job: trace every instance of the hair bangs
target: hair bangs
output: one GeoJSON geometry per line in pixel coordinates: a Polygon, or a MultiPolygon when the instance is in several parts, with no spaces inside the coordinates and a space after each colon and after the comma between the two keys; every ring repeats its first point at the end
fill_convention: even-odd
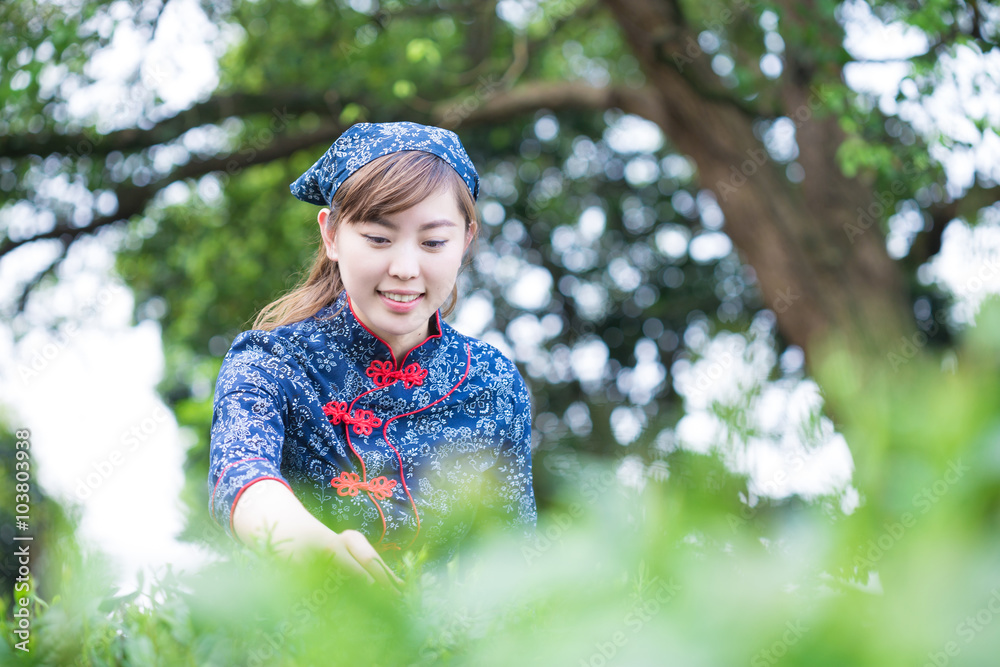
{"type": "Polygon", "coordinates": [[[466,216],[466,222],[471,223],[470,209],[474,212],[474,201],[465,202],[462,193],[468,189],[465,183],[450,165],[435,155],[419,151],[405,151],[387,155],[374,160],[349,178],[336,194],[334,200],[340,218],[355,221],[375,219],[402,211],[418,204],[428,197],[444,189],[451,191],[456,197],[460,209],[466,216]]]}
{"type": "MultiPolygon", "coordinates": [[[[372,220],[402,211],[418,204],[428,197],[443,190],[452,192],[474,243],[480,227],[474,199],[465,181],[447,162],[433,154],[421,151],[402,151],[377,158],[350,176],[336,192],[327,225],[333,228],[345,221],[359,221],[372,220]]],[[[303,320],[315,314],[320,308],[335,303],[343,288],[338,262],[329,259],[321,242],[311,270],[306,280],[290,292],[265,307],[258,315],[253,325],[255,329],[270,330],[282,325],[303,320]]],[[[457,287],[453,285],[451,297],[441,309],[442,316],[447,317],[457,305],[457,287]]]]}

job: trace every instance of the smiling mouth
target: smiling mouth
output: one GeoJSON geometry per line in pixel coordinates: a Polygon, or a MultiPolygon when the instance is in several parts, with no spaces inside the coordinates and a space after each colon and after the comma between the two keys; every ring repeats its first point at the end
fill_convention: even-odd
{"type": "Polygon", "coordinates": [[[379,294],[390,300],[401,303],[409,303],[421,297],[421,294],[404,294],[389,292],[381,292],[380,290],[379,294]]]}

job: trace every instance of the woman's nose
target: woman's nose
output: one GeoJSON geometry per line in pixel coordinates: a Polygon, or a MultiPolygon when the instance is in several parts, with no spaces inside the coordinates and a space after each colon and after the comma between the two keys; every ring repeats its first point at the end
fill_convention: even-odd
{"type": "Polygon", "coordinates": [[[420,272],[419,259],[415,251],[411,248],[401,246],[396,249],[390,262],[389,269],[389,274],[402,280],[408,280],[419,276],[420,272]]]}

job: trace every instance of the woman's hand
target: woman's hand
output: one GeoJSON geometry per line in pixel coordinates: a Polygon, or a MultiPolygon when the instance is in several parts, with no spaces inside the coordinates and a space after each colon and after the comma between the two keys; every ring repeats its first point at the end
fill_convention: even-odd
{"type": "Polygon", "coordinates": [[[330,531],[332,537],[327,538],[327,547],[334,555],[335,560],[348,570],[367,577],[381,584],[397,587],[403,583],[388,566],[363,534],[354,530],[345,530],[339,533],[330,531]]]}
{"type": "Polygon", "coordinates": [[[245,543],[252,544],[271,543],[279,552],[297,560],[311,551],[322,550],[332,553],[334,560],[346,570],[381,584],[397,586],[402,582],[385,563],[364,535],[356,530],[333,531],[311,514],[285,485],[276,480],[267,479],[253,484],[243,492],[233,510],[233,525],[235,534],[245,543]]]}

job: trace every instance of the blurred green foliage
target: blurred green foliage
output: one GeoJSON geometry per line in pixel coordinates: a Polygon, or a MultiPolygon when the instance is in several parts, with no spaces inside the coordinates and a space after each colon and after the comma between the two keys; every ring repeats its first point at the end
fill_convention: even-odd
{"type": "MultiPolygon", "coordinates": [[[[558,0],[529,3],[523,26],[499,19],[495,4],[256,2],[200,3],[227,42],[214,95],[235,102],[225,113],[157,125],[167,113],[152,84],[163,62],[133,73],[126,98],[111,101],[112,125],[71,118],[67,98],[88,82],[87,64],[127,24],[149,37],[161,16],[156,2],[0,3],[0,25],[17,39],[0,40],[0,134],[8,153],[0,158],[0,206],[29,205],[39,221],[56,216],[86,225],[93,207],[47,194],[46,179],[59,177],[92,193],[159,185],[161,194],[120,228],[117,270],[136,295],[136,317],[161,323],[167,369],[159,390],[192,438],[184,499],[190,516],[185,538],[215,547],[220,561],[196,574],[165,573],[140,594],[119,595],[112,567],[75,544],[73,524],[52,501],[36,497],[38,550],[30,654],[14,648],[16,619],[5,617],[0,660],[59,665],[462,664],[905,665],[994,664],[1000,650],[998,541],[1000,513],[999,309],[987,309],[956,350],[938,351],[950,338],[945,326],[913,355],[863,360],[833,350],[813,372],[854,455],[859,508],[845,515],[839,498],[757,498],[718,454],[699,455],[657,441],[684,413],[670,374],[674,363],[691,357],[684,333],[700,322],[710,331],[744,331],[761,306],[754,273],[732,250],[700,257],[688,242],[722,226],[690,160],[671,145],[629,147],[637,126],[621,126],[619,110],[544,109],[457,128],[483,178],[483,230],[478,255],[462,276],[463,294],[488,302],[492,314],[482,334],[510,349],[532,387],[539,440],[534,472],[542,513],[536,543],[521,546],[487,534],[444,570],[408,559],[400,596],[343,579],[322,560],[298,567],[243,552],[226,542],[205,512],[210,397],[222,355],[257,310],[293,284],[318,245],[314,207],[291,200],[286,187],[330,142],[258,165],[256,158],[276,141],[314,131],[331,122],[441,119],[460,122],[519,80],[642,87],[647,81],[609,12],[597,1],[558,0]],[[645,400],[629,392],[641,345],[651,346],[664,377],[645,400]],[[544,304],[524,306],[514,298],[516,279],[532,266],[544,270],[553,285],[544,304]],[[569,369],[573,353],[594,343],[609,360],[600,378],[584,382],[569,369]],[[643,414],[643,432],[625,447],[616,439],[610,414],[623,405],[643,414]],[[165,187],[175,169],[216,156],[236,163],[165,187]],[[150,145],[106,146],[106,137],[125,142],[135,128],[157,127],[150,145]],[[637,480],[616,467],[625,453],[649,464],[637,480]],[[42,85],[45,68],[58,68],[57,85],[42,85]],[[538,331],[546,332],[535,345],[518,345],[538,331]]],[[[690,22],[715,34],[717,53],[735,63],[725,95],[756,108],[759,139],[773,129],[784,80],[810,65],[823,102],[816,114],[836,114],[847,139],[835,154],[842,170],[897,202],[916,202],[924,215],[941,199],[943,177],[925,137],[842,83],[839,68],[849,61],[837,17],[844,5],[825,0],[808,5],[804,24],[776,3],[678,2],[690,22]],[[764,51],[793,54],[781,76],[771,80],[759,71],[764,51]],[[764,29],[764,11],[773,13],[776,27],[764,29]]],[[[956,29],[972,11],[962,2],[870,2],[876,14],[923,29],[933,47],[909,60],[917,92],[930,95],[940,81],[941,54],[970,40],[956,29]]],[[[916,280],[916,268],[936,250],[905,263],[914,300],[928,303],[927,322],[947,308],[947,294],[916,280]]],[[[11,498],[12,437],[2,427],[0,496],[11,498]]],[[[9,609],[14,542],[4,533],[3,597],[9,609]]],[[[748,397],[722,417],[734,425],[753,402],[748,397]]]]}
{"type": "MultiPolygon", "coordinates": [[[[552,506],[540,518],[536,541],[518,544],[501,534],[484,534],[447,566],[428,567],[414,554],[404,559],[402,592],[384,590],[345,576],[321,557],[291,566],[271,556],[232,550],[196,574],[167,571],[141,596],[112,596],[111,574],[99,559],[68,548],[61,558],[62,581],[33,617],[31,651],[19,657],[28,664],[89,665],[304,665],[327,664],[406,665],[644,665],[649,664],[854,665],[991,665],[1000,647],[1000,379],[1000,302],[993,302],[963,339],[954,364],[922,351],[892,373],[882,359],[863,363],[834,355],[818,375],[844,407],[843,431],[868,452],[854,479],[863,503],[851,514],[793,500],[743,503],[747,479],[733,475],[716,456],[670,451],[663,474],[629,487],[606,462],[579,454],[563,460],[552,506]]],[[[9,618],[0,651],[14,656],[9,618]]],[[[58,539],[72,544],[70,529],[62,528],[58,539]]]]}

